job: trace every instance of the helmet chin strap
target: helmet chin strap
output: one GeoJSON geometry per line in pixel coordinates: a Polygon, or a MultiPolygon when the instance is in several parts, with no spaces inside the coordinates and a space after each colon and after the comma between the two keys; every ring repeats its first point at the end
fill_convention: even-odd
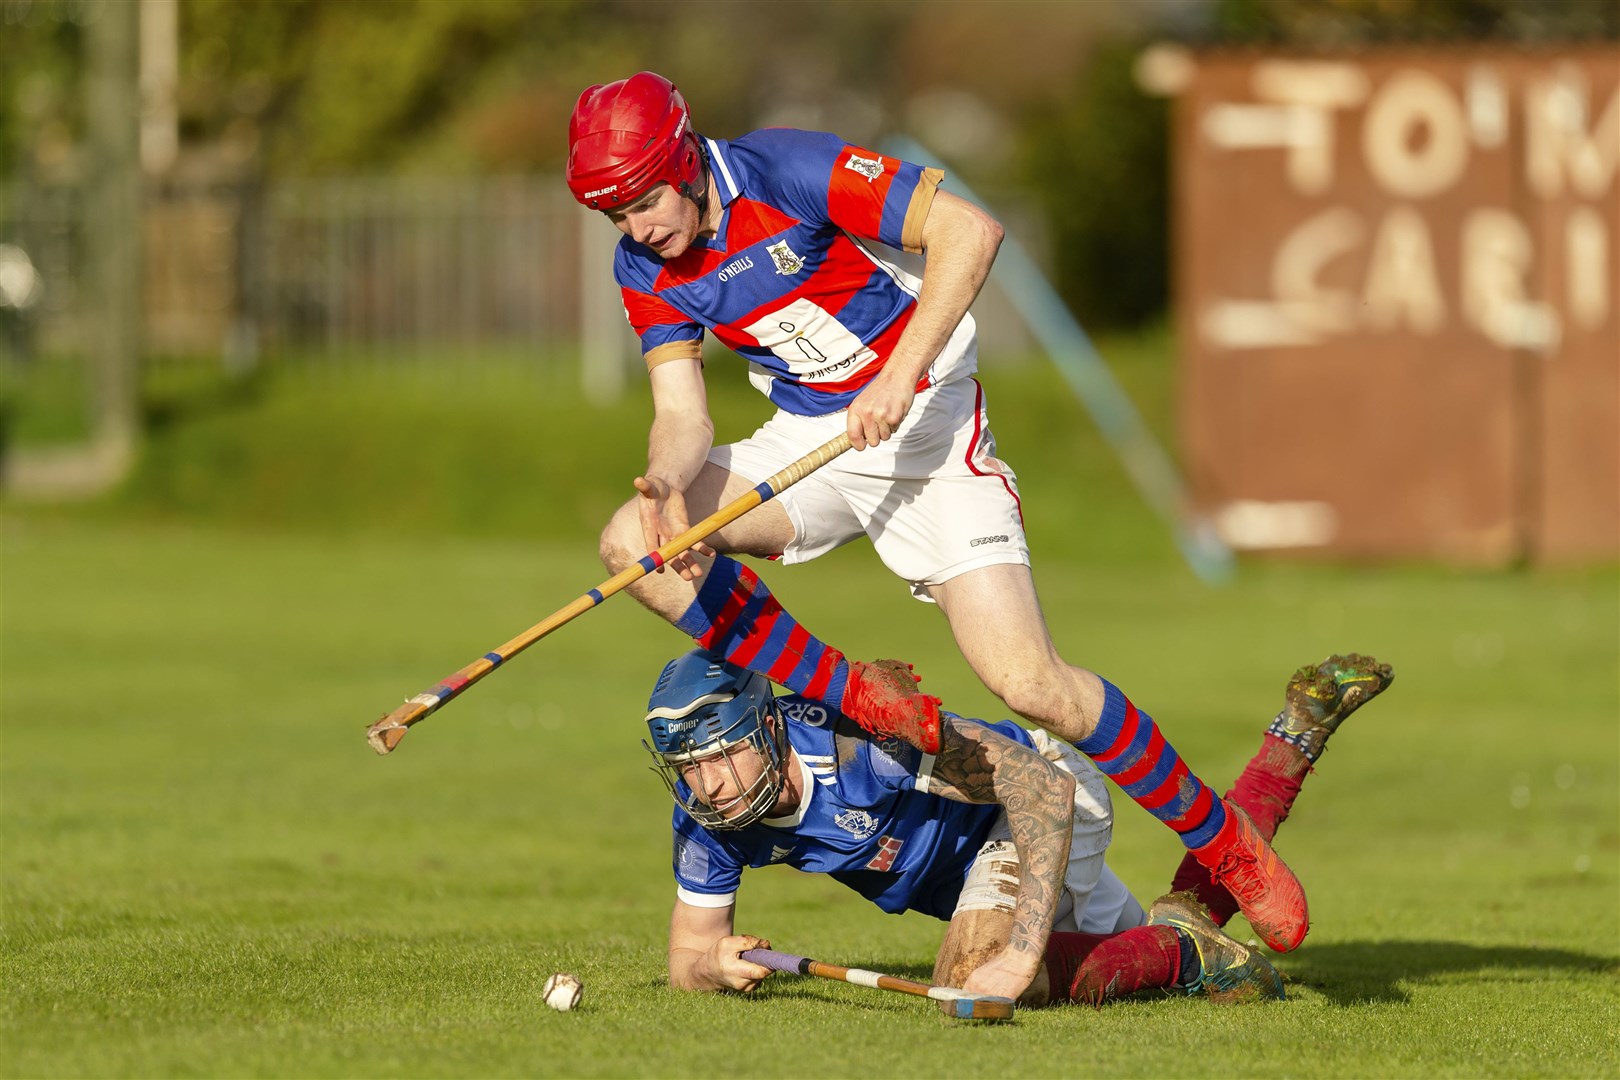
{"type": "Polygon", "coordinates": [[[706,218],[709,206],[710,172],[709,156],[707,148],[700,139],[698,143],[701,165],[696,184],[688,183],[681,185],[681,195],[693,201],[699,211],[700,228],[706,218]]]}

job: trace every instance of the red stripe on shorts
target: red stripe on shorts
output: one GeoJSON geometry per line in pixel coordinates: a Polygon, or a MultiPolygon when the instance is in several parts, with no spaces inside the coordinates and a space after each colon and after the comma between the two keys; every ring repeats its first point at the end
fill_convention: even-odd
{"type": "Polygon", "coordinates": [[[1008,479],[1004,475],[985,472],[976,465],[974,459],[980,447],[983,431],[984,407],[984,391],[979,381],[975,378],[976,395],[974,410],[974,432],[965,459],[965,463],[970,471],[977,476],[995,475],[1003,484],[1015,504],[1021,528],[1023,524],[1021,501],[1008,479]]]}

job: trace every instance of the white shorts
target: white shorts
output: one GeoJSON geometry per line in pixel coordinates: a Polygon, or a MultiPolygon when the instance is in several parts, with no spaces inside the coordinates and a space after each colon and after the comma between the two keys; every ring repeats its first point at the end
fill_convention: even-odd
{"type": "MultiPolygon", "coordinates": [[[[875,447],[846,453],[776,497],[792,521],[796,537],[781,554],[784,564],[809,561],[865,534],[889,569],[910,584],[913,595],[929,601],[926,588],[982,566],[1003,563],[1030,564],[1015,476],[1011,468],[996,458],[981,387],[975,379],[960,379],[920,391],[893,438],[875,447]]],[[[756,485],[847,429],[846,411],[811,418],[779,411],[747,440],[712,448],[708,460],[756,485]]]]}
{"type": "MultiPolygon", "coordinates": [[[[1075,748],[1041,730],[1030,731],[1036,750],[1075,778],[1075,815],[1070,854],[1053,930],[1109,934],[1145,924],[1147,916],[1138,901],[1106,865],[1103,857],[1111,839],[1113,809],[1103,773],[1075,748]]],[[[966,877],[955,911],[1001,910],[1011,915],[1015,911],[1020,864],[1004,810],[992,827],[966,877]]]]}

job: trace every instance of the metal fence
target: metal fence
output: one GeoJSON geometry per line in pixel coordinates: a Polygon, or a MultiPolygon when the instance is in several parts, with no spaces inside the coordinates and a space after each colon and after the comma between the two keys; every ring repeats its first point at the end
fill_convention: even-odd
{"type": "Polygon", "coordinates": [[[0,360],[18,360],[41,353],[81,352],[83,323],[77,316],[83,304],[79,295],[82,276],[83,201],[77,188],[59,187],[34,188],[19,184],[0,186],[0,360]]]}
{"type": "MultiPolygon", "coordinates": [[[[380,177],[292,181],[261,189],[237,184],[165,184],[150,191],[143,211],[145,356],[150,363],[183,356],[224,356],[229,363],[250,363],[261,355],[286,355],[337,364],[515,348],[540,355],[616,332],[583,325],[593,311],[604,311],[623,326],[604,253],[582,249],[582,232],[596,225],[553,177],[462,178],[449,181],[380,177]],[[585,288],[608,292],[606,297],[586,296],[585,288]]],[[[77,353],[86,320],[77,285],[83,274],[81,200],[72,186],[0,185],[0,350],[16,357],[77,353]]],[[[583,248],[612,248],[605,234],[583,248]]]]}
{"type": "Polygon", "coordinates": [[[385,178],[281,184],[265,198],[262,280],[249,284],[270,340],[296,350],[346,354],[373,347],[452,342],[475,347],[509,344],[539,345],[580,336],[580,212],[563,185],[553,179],[509,178],[445,182],[385,178]]]}

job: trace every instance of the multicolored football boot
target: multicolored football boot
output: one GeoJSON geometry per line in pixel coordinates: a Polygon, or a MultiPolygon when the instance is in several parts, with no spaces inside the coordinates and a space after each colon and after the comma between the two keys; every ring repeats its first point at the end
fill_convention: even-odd
{"type": "Polygon", "coordinates": [[[1176,892],[1154,901],[1149,913],[1149,925],[1169,926],[1181,931],[1194,942],[1200,969],[1196,982],[1183,987],[1189,995],[1204,991],[1217,1004],[1237,1004],[1286,998],[1280,974],[1258,951],[1245,946],[1223,933],[1210,918],[1206,909],[1191,892],[1176,892]]]}
{"type": "Polygon", "coordinates": [[[1285,693],[1285,705],[1270,729],[1272,733],[1296,746],[1314,763],[1322,752],[1328,739],[1352,713],[1388,687],[1395,677],[1392,667],[1369,656],[1354,653],[1346,655],[1335,654],[1320,663],[1299,668],[1289,680],[1285,693]]]}

